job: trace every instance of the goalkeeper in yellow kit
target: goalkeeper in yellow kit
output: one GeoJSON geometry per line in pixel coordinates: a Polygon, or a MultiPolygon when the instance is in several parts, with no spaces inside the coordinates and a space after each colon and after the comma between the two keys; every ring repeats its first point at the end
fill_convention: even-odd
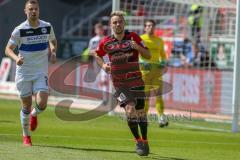
{"type": "MultiPolygon", "coordinates": [[[[154,33],[156,22],[153,20],[147,20],[144,25],[144,28],[145,34],[141,35],[141,37],[145,45],[149,50],[151,53],[151,59],[145,59],[141,57],[140,62],[141,60],[142,66],[143,79],[145,83],[145,92],[149,92],[153,87],[155,91],[157,86],[161,91],[162,89],[162,67],[164,67],[166,60],[166,54],[164,50],[164,43],[162,39],[154,35],[154,33]],[[148,74],[145,73],[147,70],[148,74]]],[[[156,98],[156,108],[158,116],[159,127],[163,127],[168,126],[168,122],[167,118],[164,114],[164,104],[163,99],[161,95],[157,95],[156,98]]],[[[149,99],[145,99],[145,109],[147,113],[149,109],[149,99]]]]}

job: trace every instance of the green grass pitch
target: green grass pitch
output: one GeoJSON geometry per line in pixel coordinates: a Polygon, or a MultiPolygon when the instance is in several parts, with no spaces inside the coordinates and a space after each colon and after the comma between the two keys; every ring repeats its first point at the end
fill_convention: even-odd
{"type": "Polygon", "coordinates": [[[230,132],[231,124],[217,123],[213,123],[197,120],[170,121],[170,126],[167,128],[158,128],[156,121],[149,124],[149,132],[150,154],[148,157],[140,157],[134,153],[135,146],[130,133],[127,127],[126,122],[118,116],[113,117],[105,116],[85,122],[71,122],[63,121],[57,118],[54,112],[54,107],[49,106],[46,111],[39,116],[39,125],[36,131],[32,135],[33,147],[26,147],[22,146],[22,141],[19,114],[20,104],[18,101],[10,100],[4,100],[0,99],[0,160],[136,160],[140,159],[157,160],[237,160],[240,156],[240,133],[234,134],[230,132]]]}

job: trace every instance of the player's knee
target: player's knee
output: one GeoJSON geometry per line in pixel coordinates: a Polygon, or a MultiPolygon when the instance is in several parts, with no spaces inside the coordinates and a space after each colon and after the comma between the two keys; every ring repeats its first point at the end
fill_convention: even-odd
{"type": "Polygon", "coordinates": [[[138,124],[138,120],[137,115],[134,109],[130,109],[132,110],[128,110],[128,112],[126,112],[127,116],[127,121],[129,126],[132,127],[130,126],[137,125],[138,124]]]}
{"type": "Polygon", "coordinates": [[[142,120],[143,121],[147,121],[147,115],[145,110],[143,109],[138,110],[136,111],[137,117],[141,123],[142,120]]]}
{"type": "Polygon", "coordinates": [[[147,115],[145,109],[143,107],[142,109],[136,110],[137,115],[141,117],[142,116],[146,116],[147,115]]]}
{"type": "Polygon", "coordinates": [[[26,97],[22,97],[21,100],[22,106],[23,106],[27,108],[31,108],[32,102],[32,97],[30,96],[26,97]]]}
{"type": "Polygon", "coordinates": [[[131,105],[127,105],[125,108],[128,119],[130,117],[134,118],[138,118],[137,117],[135,106],[130,104],[131,105]]]}

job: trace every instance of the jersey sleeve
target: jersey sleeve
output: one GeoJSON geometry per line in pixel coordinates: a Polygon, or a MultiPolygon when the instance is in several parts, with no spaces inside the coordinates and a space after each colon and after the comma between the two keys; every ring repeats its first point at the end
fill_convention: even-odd
{"type": "Polygon", "coordinates": [[[99,44],[96,50],[96,52],[98,56],[103,57],[105,54],[106,56],[106,51],[104,50],[105,40],[106,39],[102,39],[99,44]]]}
{"type": "Polygon", "coordinates": [[[99,41],[96,41],[95,38],[91,38],[93,39],[90,39],[88,47],[90,51],[94,50],[98,47],[99,41]]]}
{"type": "Polygon", "coordinates": [[[92,40],[94,39],[90,39],[88,46],[89,50],[93,50],[93,41],[92,40]]]}
{"type": "Polygon", "coordinates": [[[8,44],[13,45],[14,45],[18,46],[20,43],[20,30],[16,28],[15,28],[11,35],[10,40],[9,38],[8,44]]]}
{"type": "Polygon", "coordinates": [[[53,28],[52,25],[50,25],[51,27],[49,38],[50,41],[55,40],[56,40],[55,33],[53,28]]]}

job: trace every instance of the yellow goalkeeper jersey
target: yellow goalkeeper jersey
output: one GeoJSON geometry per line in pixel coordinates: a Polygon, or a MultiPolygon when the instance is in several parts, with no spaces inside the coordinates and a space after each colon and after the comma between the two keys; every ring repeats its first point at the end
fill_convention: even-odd
{"type": "Polygon", "coordinates": [[[144,59],[142,56],[140,60],[143,61],[151,63],[151,62],[153,63],[155,63],[153,62],[158,63],[162,61],[165,61],[166,59],[166,54],[164,50],[164,41],[159,37],[155,36],[151,37],[147,34],[143,34],[142,36],[141,34],[141,37],[145,45],[149,50],[151,54],[151,59],[144,59]]]}

